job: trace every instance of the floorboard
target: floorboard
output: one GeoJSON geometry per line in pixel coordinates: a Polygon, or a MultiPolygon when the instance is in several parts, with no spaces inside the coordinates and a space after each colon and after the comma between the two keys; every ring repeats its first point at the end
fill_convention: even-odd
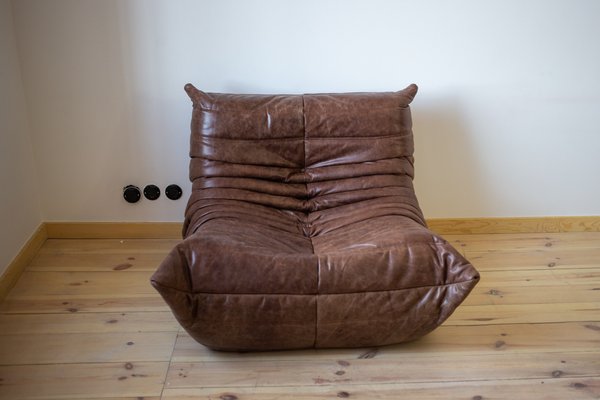
{"type": "Polygon", "coordinates": [[[229,400],[241,399],[248,400],[288,400],[297,399],[301,400],[334,399],[344,398],[364,400],[378,399],[385,400],[412,399],[444,400],[455,399],[475,400],[494,399],[527,400],[535,399],[554,400],[573,400],[596,399],[600,390],[600,378],[555,378],[553,379],[527,379],[466,382],[462,381],[433,383],[370,385],[354,385],[350,387],[346,385],[269,387],[250,387],[171,389],[165,389],[163,398],[170,400],[212,399],[229,400]]]}

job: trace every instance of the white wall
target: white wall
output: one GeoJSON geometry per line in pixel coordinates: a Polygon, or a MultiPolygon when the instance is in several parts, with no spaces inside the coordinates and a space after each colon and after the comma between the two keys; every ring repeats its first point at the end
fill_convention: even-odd
{"type": "Polygon", "coordinates": [[[13,30],[11,7],[9,0],[0,0],[0,276],[41,222],[42,218],[37,187],[37,178],[28,128],[26,105],[19,67],[18,56],[13,30]]]}
{"type": "Polygon", "coordinates": [[[396,90],[414,81],[422,88],[413,105],[417,151],[416,188],[426,217],[600,215],[600,156],[600,130],[597,120],[600,108],[600,2],[593,0],[402,1],[364,0],[251,1],[113,0],[21,0],[13,2],[26,91],[29,101],[35,154],[40,166],[44,210],[47,220],[181,220],[186,202],[161,199],[132,206],[120,199],[121,188],[128,183],[183,184],[187,198],[188,128],[191,107],[181,87],[188,81],[205,90],[237,92],[303,92],[396,90]]]}

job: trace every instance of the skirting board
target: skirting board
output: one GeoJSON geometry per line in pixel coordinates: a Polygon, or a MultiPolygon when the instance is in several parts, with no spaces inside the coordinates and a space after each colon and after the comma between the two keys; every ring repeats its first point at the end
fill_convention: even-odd
{"type": "MultiPolygon", "coordinates": [[[[431,219],[427,221],[429,228],[441,235],[462,234],[528,233],[591,232],[600,232],[600,216],[583,216],[581,217],[540,217],[506,218],[455,218],[431,219]]],[[[46,222],[47,238],[157,238],[176,239],[181,238],[182,223],[176,222],[69,222],[46,222]]]]}
{"type": "Polygon", "coordinates": [[[32,261],[46,240],[47,238],[46,226],[43,222],[36,230],[22,248],[0,277],[0,302],[5,298],[8,293],[15,284],[28,264],[32,261]]]}
{"type": "Polygon", "coordinates": [[[600,216],[571,216],[567,217],[526,217],[504,218],[464,218],[432,219],[427,221],[429,228],[435,232],[442,235],[461,234],[495,234],[518,233],[550,233],[573,232],[600,232],[600,216]]]}
{"type": "Polygon", "coordinates": [[[46,222],[46,229],[48,233],[48,238],[57,239],[66,239],[73,238],[78,239],[119,238],[124,239],[128,238],[147,239],[178,239],[182,237],[182,223],[176,222],[46,222]]]}

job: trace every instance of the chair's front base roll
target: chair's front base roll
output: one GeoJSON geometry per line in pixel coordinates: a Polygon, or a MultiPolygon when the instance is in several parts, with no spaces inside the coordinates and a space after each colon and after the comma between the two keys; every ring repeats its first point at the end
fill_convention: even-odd
{"type": "Polygon", "coordinates": [[[191,293],[163,286],[156,280],[152,280],[154,287],[160,292],[185,330],[197,341],[212,349],[227,351],[256,351],[309,348],[369,347],[399,343],[416,339],[432,331],[446,319],[470,292],[478,280],[476,276],[470,280],[449,285],[374,292],[330,294],[237,294],[191,293]]]}

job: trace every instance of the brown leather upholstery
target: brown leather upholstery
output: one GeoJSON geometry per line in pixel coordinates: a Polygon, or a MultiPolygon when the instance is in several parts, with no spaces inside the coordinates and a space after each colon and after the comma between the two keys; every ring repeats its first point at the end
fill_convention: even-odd
{"type": "Polygon", "coordinates": [[[204,93],[188,84],[186,90],[194,104],[191,127],[190,178],[194,185],[186,212],[183,242],[172,251],[152,277],[152,284],[160,292],[183,327],[200,343],[219,350],[261,350],[305,348],[377,346],[417,339],[442,323],[472,290],[479,278],[477,271],[447,242],[427,229],[413,189],[413,137],[409,105],[418,90],[414,84],[399,92],[295,95],[247,95],[204,93]]]}

